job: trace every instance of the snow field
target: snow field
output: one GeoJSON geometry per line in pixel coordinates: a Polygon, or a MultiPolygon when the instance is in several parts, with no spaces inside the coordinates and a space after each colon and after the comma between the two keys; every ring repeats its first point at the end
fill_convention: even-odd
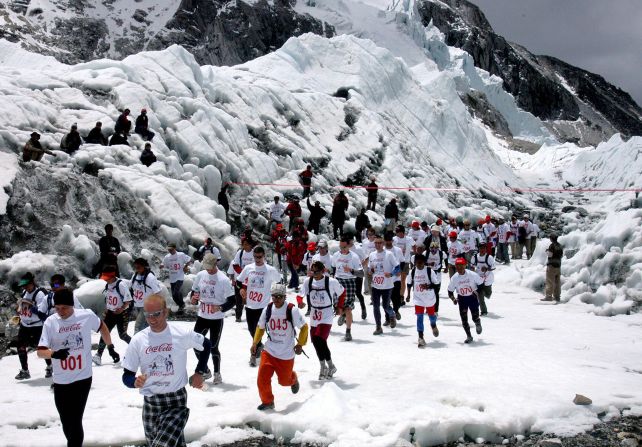
{"type": "MultiPolygon", "coordinates": [[[[333,381],[317,381],[318,363],[311,343],[305,347],[310,359],[298,355],[294,364],[302,386],[296,397],[273,381],[276,411],[263,413],[255,409],[259,402],[256,381],[257,370],[247,365],[251,340],[244,323],[238,324],[228,314],[221,342],[223,383],[204,392],[190,389],[188,403],[192,413],[185,432],[191,446],[228,442],[258,435],[255,429],[295,442],[317,442],[340,446],[368,445],[391,446],[400,438],[409,439],[409,431],[414,426],[418,445],[433,445],[466,437],[501,442],[503,436],[539,430],[567,436],[589,428],[598,421],[598,413],[615,418],[623,408],[635,412],[642,406],[642,378],[639,368],[641,314],[604,318],[585,312],[585,306],[574,302],[557,306],[539,302],[541,295],[517,285],[520,269],[527,261],[517,261],[511,266],[499,266],[493,297],[488,302],[490,315],[482,319],[484,331],[471,346],[462,343],[465,337],[456,306],[442,297],[439,319],[440,338],[426,334],[427,348],[417,349],[414,309],[407,305],[395,330],[386,329],[382,337],[371,336],[374,329],[371,306],[367,325],[359,320],[353,326],[353,343],[342,342],[344,328],[334,325],[329,342],[338,371],[333,381]],[[571,403],[576,392],[591,397],[593,405],[584,408],[571,403]]],[[[30,358],[32,380],[16,383],[12,378],[18,368],[17,356],[0,359],[1,390],[0,409],[6,416],[0,424],[0,435],[6,445],[57,446],[65,444],[44,371],[44,363],[32,354],[30,358]]],[[[121,369],[104,356],[105,365],[94,369],[94,381],[85,416],[86,443],[94,445],[141,443],[144,438],[141,420],[142,396],[120,382],[121,369]]],[[[114,333],[117,350],[122,354],[126,347],[114,333]]],[[[197,358],[189,356],[189,371],[193,370],[197,358]]]]}

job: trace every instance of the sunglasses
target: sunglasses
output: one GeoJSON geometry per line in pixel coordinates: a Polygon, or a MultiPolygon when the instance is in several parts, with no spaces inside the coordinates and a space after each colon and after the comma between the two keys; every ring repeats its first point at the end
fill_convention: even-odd
{"type": "Polygon", "coordinates": [[[158,310],[160,311],[148,312],[144,311],[143,313],[146,318],[157,318],[161,316],[163,312],[163,310],[158,310]]]}
{"type": "Polygon", "coordinates": [[[254,259],[263,259],[264,257],[264,255],[256,255],[255,254],[254,259]]]}

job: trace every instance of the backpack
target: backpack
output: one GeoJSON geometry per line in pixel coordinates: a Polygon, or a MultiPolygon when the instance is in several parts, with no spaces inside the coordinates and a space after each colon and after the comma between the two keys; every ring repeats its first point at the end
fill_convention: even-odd
{"type": "MultiPolygon", "coordinates": [[[[118,279],[116,282],[115,288],[114,288],[117,293],[120,297],[122,302],[125,303],[125,298],[121,292],[120,289],[120,285],[122,281],[121,279],[118,279]]],[[[103,289],[103,294],[104,294],[108,291],[109,285],[110,284],[106,284],[104,290],[103,289]]]]}
{"type": "MultiPolygon", "coordinates": [[[[426,267],[428,275],[428,279],[431,287],[434,284],[432,280],[432,269],[427,266],[426,267]]],[[[414,287],[414,279],[415,275],[416,267],[413,267],[411,271],[411,286],[414,287]]]]}
{"type": "MultiPolygon", "coordinates": [[[[293,313],[294,303],[287,303],[286,314],[286,318],[289,323],[292,329],[294,335],[296,338],[296,330],[293,321],[293,313]]],[[[272,313],[273,303],[269,303],[266,309],[265,330],[269,338],[271,341],[271,337],[269,331],[269,323],[272,313]]]]}
{"type": "MultiPolygon", "coordinates": [[[[330,298],[330,302],[334,303],[331,293],[329,285],[330,280],[330,276],[325,276],[324,281],[324,288],[326,292],[330,298]]],[[[310,294],[312,290],[312,285],[314,278],[310,276],[308,283],[308,291],[307,298],[309,301],[310,297],[310,294]]],[[[331,307],[335,304],[330,304],[330,305],[322,307],[320,307],[310,306],[316,309],[323,309],[331,307]]]]}
{"type": "MultiPolygon", "coordinates": [[[[488,271],[495,270],[491,268],[490,267],[488,263],[488,259],[490,255],[488,252],[485,256],[484,263],[485,264],[486,264],[488,271]]],[[[474,255],[474,261],[475,259],[474,265],[477,266],[479,265],[478,255],[476,252],[474,255]]],[[[472,265],[472,262],[471,263],[472,265]]]]}
{"type": "MultiPolygon", "coordinates": [[[[142,280],[137,280],[138,273],[134,273],[130,281],[131,281],[130,293],[134,294],[133,293],[133,285],[136,281],[142,284],[145,291],[149,287],[146,283],[146,280],[148,276],[152,273],[150,269],[145,269],[142,280]]],[[[120,295],[120,291],[118,291],[119,293],[120,295]]],[[[122,294],[121,297],[122,299],[122,294]]]]}

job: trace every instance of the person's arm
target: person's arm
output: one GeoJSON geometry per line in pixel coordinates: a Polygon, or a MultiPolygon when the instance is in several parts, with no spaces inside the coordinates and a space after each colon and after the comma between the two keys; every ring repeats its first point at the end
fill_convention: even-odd
{"type": "Polygon", "coordinates": [[[220,306],[220,311],[222,312],[226,312],[231,309],[235,306],[236,300],[234,293],[232,291],[232,294],[226,298],[226,299],[225,303],[220,306]]]}

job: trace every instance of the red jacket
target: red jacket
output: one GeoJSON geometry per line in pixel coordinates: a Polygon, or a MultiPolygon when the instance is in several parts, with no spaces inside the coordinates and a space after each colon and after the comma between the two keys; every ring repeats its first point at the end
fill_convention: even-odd
{"type": "Polygon", "coordinates": [[[290,217],[290,219],[301,217],[302,213],[302,210],[300,204],[296,202],[292,202],[290,203],[289,203],[284,212],[284,214],[290,217]]]}
{"type": "Polygon", "coordinates": [[[276,253],[285,254],[286,252],[286,246],[288,234],[286,230],[274,230],[272,233],[271,239],[274,244],[274,248],[276,253]]]}
{"type": "Polygon", "coordinates": [[[286,249],[289,262],[296,266],[301,265],[304,256],[307,250],[307,246],[306,242],[302,239],[298,238],[294,238],[291,240],[286,242],[286,249]]]}

